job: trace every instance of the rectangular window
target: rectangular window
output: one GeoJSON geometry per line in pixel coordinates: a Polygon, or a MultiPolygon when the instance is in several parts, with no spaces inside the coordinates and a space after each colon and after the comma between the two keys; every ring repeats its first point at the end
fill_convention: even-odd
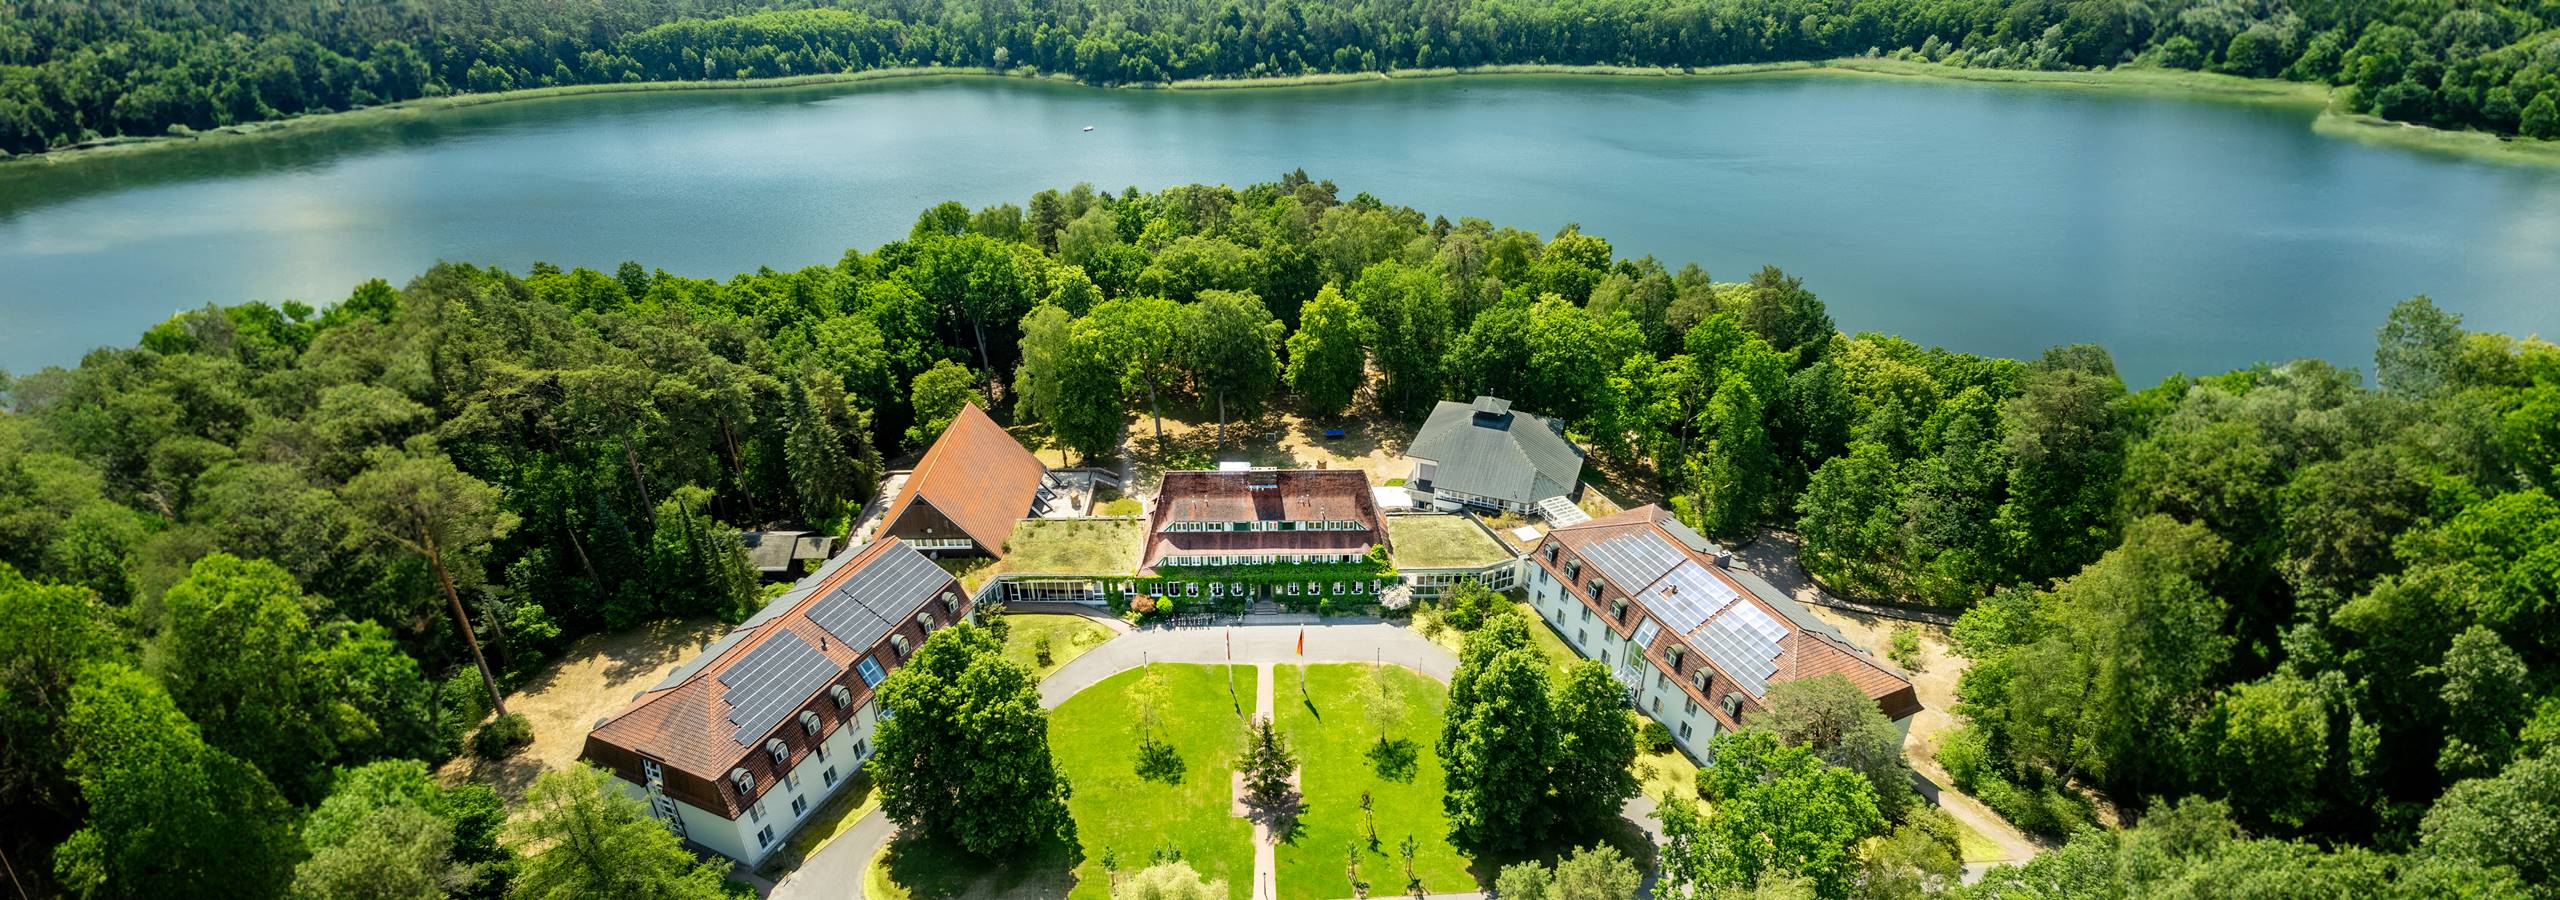
{"type": "Polygon", "coordinates": [[[828,757],[828,751],[825,743],[822,741],[815,745],[815,752],[820,761],[827,761],[828,757]]]}
{"type": "Polygon", "coordinates": [[[866,657],[861,662],[857,668],[866,685],[875,688],[879,686],[885,679],[885,673],[876,660],[866,657]]]}
{"type": "Polygon", "coordinates": [[[1659,715],[1662,710],[1662,703],[1661,698],[1657,696],[1651,699],[1651,709],[1654,714],[1659,715]]]}
{"type": "Polygon", "coordinates": [[[797,818],[805,816],[808,806],[807,798],[804,796],[795,796],[792,801],[791,805],[794,817],[797,818]]]}
{"type": "Polygon", "coordinates": [[[748,811],[751,822],[761,821],[761,803],[760,801],[749,806],[748,811]]]}
{"type": "Polygon", "coordinates": [[[1592,610],[1586,606],[1582,610],[1581,620],[1586,623],[1590,622],[1593,616],[1592,610]]]}
{"type": "Polygon", "coordinates": [[[1587,643],[1587,629],[1579,629],[1577,633],[1575,641],[1577,645],[1581,645],[1587,643]]]}
{"type": "Polygon", "coordinates": [[[1698,705],[1694,699],[1688,699],[1684,701],[1684,714],[1694,716],[1698,711],[1698,705]]]}
{"type": "Polygon", "coordinates": [[[773,840],[773,831],[772,827],[768,825],[760,829],[756,834],[757,844],[760,849],[770,846],[773,840]]]}
{"type": "Polygon", "coordinates": [[[1601,661],[1605,664],[1609,664],[1611,661],[1611,651],[1604,648],[1601,657],[1601,661]]]}
{"type": "Polygon", "coordinates": [[[1679,738],[1683,741],[1687,741],[1691,736],[1694,727],[1689,723],[1685,722],[1680,725],[1678,733],[1679,738]]]}
{"type": "Polygon", "coordinates": [[[857,740],[855,749],[857,760],[867,759],[870,754],[870,750],[867,744],[867,740],[857,740]]]}
{"type": "Polygon", "coordinates": [[[822,781],[825,786],[830,788],[834,786],[837,779],[837,774],[836,770],[833,766],[829,766],[822,771],[822,781]]]}

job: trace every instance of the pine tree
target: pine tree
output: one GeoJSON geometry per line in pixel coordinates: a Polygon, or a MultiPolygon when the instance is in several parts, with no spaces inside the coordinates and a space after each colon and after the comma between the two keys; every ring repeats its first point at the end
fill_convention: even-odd
{"type": "Polygon", "coordinates": [[[1256,717],[1254,724],[1253,744],[1244,765],[1245,786],[1251,802],[1256,806],[1270,808],[1279,805],[1293,789],[1290,780],[1297,768],[1297,761],[1269,717],[1256,717]]]}

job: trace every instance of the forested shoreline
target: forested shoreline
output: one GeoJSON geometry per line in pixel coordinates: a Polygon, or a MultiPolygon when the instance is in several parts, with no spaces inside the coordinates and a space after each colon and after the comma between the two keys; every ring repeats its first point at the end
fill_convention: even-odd
{"type": "Polygon", "coordinates": [[[14,4],[0,10],[0,152],[30,153],[117,137],[158,136],[422,98],[580,84],[737,80],[932,66],[1061,73],[1095,85],[1508,65],[1700,67],[1869,55],[1925,60],[1966,67],[2067,70],[2137,64],[2338,85],[2347,108],[2403,122],[2554,140],[2560,127],[2560,9],[2508,0],[2458,6],[2433,1],[2266,3],[2189,0],[2164,6],[2112,0],[1962,0],[1907,4],[1796,0],[1470,0],[1409,4],[1316,0],[1255,6],[1187,0],[1136,8],[1083,4],[658,0],[525,3],[514,0],[424,0],[394,4],[118,0],[83,4],[14,4]]]}
{"type": "MultiPolygon", "coordinates": [[[[841,529],[890,458],[924,445],[967,399],[1079,458],[1109,457],[1157,409],[1291,410],[1321,420],[1368,403],[1383,420],[1413,421],[1436,400],[1490,393],[1562,420],[1607,468],[1643,473],[1684,521],[1726,540],[1789,527],[1803,534],[1808,568],[1847,592],[1902,596],[1959,610],[1964,728],[1938,755],[1959,784],[2028,829],[2062,836],[2093,820],[2088,796],[2133,814],[2191,796],[2219,805],[2179,827],[2233,841],[2208,862],[2280,879],[2295,869],[2399,883],[2551,884],[2560,824],[2560,577],[2560,348],[2471,330],[2422,297],[2380,323],[2372,388],[2356,372],[2309,359],[2128,389],[2101,348],[2074,345],[2028,362],[1973,356],[1838,328],[1804,281],[1770,267],[1734,281],[1617,253],[1602,236],[1439,219],[1294,173],[1273,184],[1113,193],[1082,186],[975,211],[951,202],[923,212],[908,238],[811,268],[690,280],[629,263],[612,272],[440,265],[399,288],[374,280],[330,308],[254,303],[182,313],[125,347],[0,382],[0,687],[0,849],[80,896],[165,896],[216,870],[259,897],[384,856],[379,844],[348,842],[344,808],[396,792],[442,820],[439,859],[485,895],[544,870],[497,842],[492,797],[427,792],[423,771],[459,753],[491,704],[460,621],[477,634],[499,688],[524,684],[573,638],[672,616],[741,618],[760,601],[735,532],[772,525],[841,529]]],[[[2015,876],[2097,889],[2121,877],[2093,855],[2146,852],[2135,838],[2094,832],[2015,876]]]]}

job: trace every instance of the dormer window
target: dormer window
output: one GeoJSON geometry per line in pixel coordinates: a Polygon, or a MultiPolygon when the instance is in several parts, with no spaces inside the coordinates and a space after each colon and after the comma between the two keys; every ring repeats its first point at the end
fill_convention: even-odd
{"type": "Polygon", "coordinates": [[[891,643],[899,659],[903,660],[912,653],[912,643],[904,634],[892,634],[891,643]]]}
{"type": "Polygon", "coordinates": [[[742,800],[753,798],[755,787],[754,775],[742,767],[733,769],[729,776],[730,781],[742,800]]]}
{"type": "Polygon", "coordinates": [[[778,770],[786,766],[790,755],[788,744],[777,737],[768,740],[764,748],[773,761],[778,770]]]}
{"type": "Polygon", "coordinates": [[[1560,551],[1560,545],[1552,542],[1546,546],[1545,551],[1546,558],[1549,563],[1553,564],[1557,562],[1560,551]]]}
{"type": "Polygon", "coordinates": [[[1665,650],[1665,660],[1670,669],[1676,673],[1681,668],[1685,655],[1685,647],[1675,644],[1665,650]]]}
{"type": "Polygon", "coordinates": [[[1712,675],[1710,670],[1702,668],[1692,674],[1691,679],[1693,684],[1699,693],[1703,695],[1711,693],[1712,675]]]}
{"type": "Polygon", "coordinates": [[[958,595],[951,591],[943,591],[940,596],[940,600],[946,611],[956,615],[960,601],[958,595]]]}
{"type": "Polygon", "coordinates": [[[839,710],[849,708],[852,702],[852,696],[849,689],[844,684],[834,684],[829,687],[829,694],[839,710]]]}
{"type": "MultiPolygon", "coordinates": [[[[1612,601],[1612,615],[1614,619],[1625,620],[1629,605],[1626,599],[1622,597],[1612,601]]],[[[1593,594],[1596,598],[1601,587],[1596,581],[1593,586],[1593,594]]]]}
{"type": "Polygon", "coordinates": [[[813,737],[819,734],[823,726],[823,721],[817,713],[811,710],[802,710],[798,718],[805,734],[813,737]]]}
{"type": "Polygon", "coordinates": [[[1741,717],[1744,703],[1743,696],[1737,692],[1728,692],[1723,698],[1723,706],[1728,717],[1737,720],[1741,717]]]}
{"type": "Polygon", "coordinates": [[[1578,579],[1582,566],[1580,560],[1567,560],[1564,567],[1568,580],[1578,579]]]}
{"type": "Polygon", "coordinates": [[[921,630],[929,634],[938,627],[935,621],[929,612],[919,612],[914,619],[921,630]]]}

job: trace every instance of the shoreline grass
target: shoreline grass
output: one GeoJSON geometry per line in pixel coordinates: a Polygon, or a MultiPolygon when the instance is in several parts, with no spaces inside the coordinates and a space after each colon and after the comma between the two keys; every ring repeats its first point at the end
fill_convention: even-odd
{"type": "Polygon", "coordinates": [[[314,113],[282,119],[237,124],[180,135],[125,136],[42,153],[24,154],[0,159],[0,172],[75,164],[94,159],[125,158],[140,154],[300,135],[353,126],[379,125],[441,113],[496,105],[600,95],[708,91],[751,91],[944,78],[981,78],[1074,83],[1066,76],[962,67],[899,67],[848,72],[720,81],[654,81],[553,86],[415,99],[357,109],[314,113]]]}
{"type": "Polygon", "coordinates": [[[1832,75],[1923,79],[2031,87],[2125,91],[2200,100],[2275,103],[2319,108],[2311,127],[2316,133],[2375,145],[2497,163],[2560,166],[2560,142],[2507,139],[2477,131],[2451,131],[2388,121],[2343,110],[2329,86],[2150,67],[2129,67],[2098,71],[2058,71],[1960,68],[1931,63],[1868,57],[1691,67],[1522,64],[1275,76],[1207,78],[1112,86],[1090,85],[1064,73],[961,67],[911,67],[727,81],[657,81],[558,86],[419,99],[373,107],[231,126],[183,135],[114,138],[77,147],[0,159],[0,174],[169,150],[313,133],[335,128],[381,124],[474,107],[595,95],[695,91],[748,91],[939,79],[1005,79],[1122,90],[1212,91],[1361,85],[1456,78],[1543,77],[1718,78],[1832,75]]]}

